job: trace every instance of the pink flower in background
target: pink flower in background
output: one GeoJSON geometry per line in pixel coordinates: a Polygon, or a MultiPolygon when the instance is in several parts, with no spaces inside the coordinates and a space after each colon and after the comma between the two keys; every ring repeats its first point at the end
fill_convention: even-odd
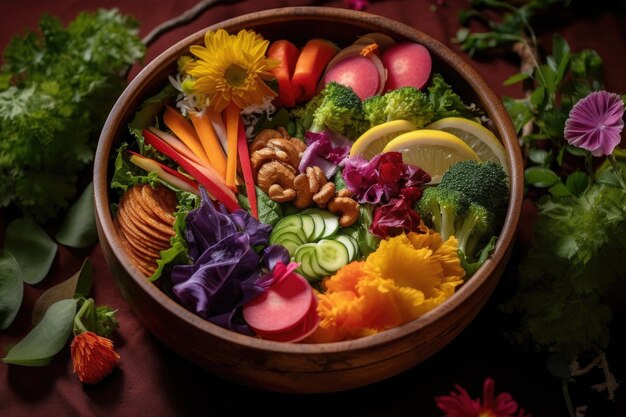
{"type": "Polygon", "coordinates": [[[576,103],[572,109],[565,124],[564,135],[569,144],[589,151],[595,156],[610,155],[621,140],[620,135],[624,125],[623,117],[624,111],[624,102],[618,94],[600,91],[590,94],[576,103]]]}
{"type": "Polygon", "coordinates": [[[368,0],[344,0],[344,3],[346,7],[356,10],[362,11],[366,9],[369,5],[369,4],[368,0]]]}
{"type": "Polygon", "coordinates": [[[436,397],[435,399],[437,407],[446,414],[442,417],[531,417],[525,414],[523,408],[518,408],[518,404],[513,399],[509,393],[501,393],[494,397],[495,393],[494,391],[495,385],[492,378],[486,378],[483,388],[483,393],[482,404],[480,399],[472,399],[466,390],[455,384],[456,391],[452,391],[449,395],[436,397]]]}

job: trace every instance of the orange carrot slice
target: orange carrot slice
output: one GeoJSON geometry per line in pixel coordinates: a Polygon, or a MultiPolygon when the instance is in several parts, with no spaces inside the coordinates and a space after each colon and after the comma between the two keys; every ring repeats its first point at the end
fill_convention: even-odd
{"type": "Polygon", "coordinates": [[[278,83],[278,98],[279,104],[285,107],[294,107],[297,97],[297,93],[292,84],[291,80],[295,67],[300,52],[296,46],[287,40],[282,39],[272,43],[269,48],[267,53],[269,58],[273,58],[280,61],[280,65],[271,71],[278,83]]]}
{"type": "Polygon", "coordinates": [[[241,169],[243,174],[244,182],[249,203],[252,214],[258,220],[258,211],[256,193],[249,154],[247,139],[243,123],[240,119],[238,129],[238,152],[240,160],[241,169]]]}
{"type": "Polygon", "coordinates": [[[226,114],[225,118],[226,120],[227,142],[227,154],[226,183],[228,187],[234,188],[236,183],[237,165],[237,156],[238,128],[240,116],[240,108],[231,101],[225,110],[226,114]]]}
{"type": "Polygon", "coordinates": [[[170,158],[179,165],[206,189],[208,193],[220,202],[231,212],[241,209],[237,201],[235,194],[222,183],[220,179],[208,171],[204,170],[201,166],[189,160],[185,157],[177,152],[165,142],[151,131],[144,130],[143,135],[147,143],[151,144],[158,151],[170,158]]]}
{"type": "Polygon", "coordinates": [[[225,179],[226,171],[226,157],[207,113],[205,112],[198,113],[193,111],[189,113],[191,121],[194,127],[206,154],[211,164],[221,176],[225,179]]]}
{"type": "Polygon", "coordinates": [[[338,49],[334,44],[324,39],[315,38],[308,41],[302,49],[297,61],[292,79],[293,88],[300,91],[298,101],[302,102],[311,99],[314,95],[320,78],[326,66],[337,53],[338,49]]]}
{"type": "Polygon", "coordinates": [[[210,164],[210,161],[193,127],[185,117],[176,110],[167,105],[163,118],[163,119],[167,127],[190,148],[193,153],[197,155],[200,160],[205,164],[210,164]]]}

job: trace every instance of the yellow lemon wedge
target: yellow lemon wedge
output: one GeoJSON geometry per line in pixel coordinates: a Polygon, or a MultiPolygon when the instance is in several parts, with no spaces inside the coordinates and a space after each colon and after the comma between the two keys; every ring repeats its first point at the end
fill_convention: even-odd
{"type": "Polygon", "coordinates": [[[403,162],[416,165],[431,175],[431,184],[438,184],[441,178],[448,168],[458,162],[465,160],[472,160],[481,161],[478,156],[464,141],[452,134],[443,131],[428,129],[422,129],[408,132],[398,136],[386,145],[382,152],[391,152],[393,151],[402,153],[403,162]]]}
{"type": "Polygon", "coordinates": [[[361,135],[354,143],[351,148],[350,156],[360,155],[369,160],[383,151],[384,147],[392,140],[399,135],[417,129],[411,122],[404,120],[395,120],[372,127],[361,135]]]}
{"type": "Polygon", "coordinates": [[[507,174],[510,174],[506,152],[503,146],[495,135],[488,129],[476,122],[465,118],[457,117],[448,117],[439,120],[427,126],[426,129],[430,129],[439,130],[453,134],[462,140],[473,149],[482,162],[491,161],[500,163],[507,174]]]}

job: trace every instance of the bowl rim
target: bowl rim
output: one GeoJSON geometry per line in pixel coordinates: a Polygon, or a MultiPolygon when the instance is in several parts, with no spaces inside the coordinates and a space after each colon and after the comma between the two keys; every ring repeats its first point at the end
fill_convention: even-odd
{"type": "Polygon", "coordinates": [[[228,342],[253,349],[278,353],[317,354],[342,353],[370,348],[400,339],[427,327],[449,312],[456,309],[490,278],[497,265],[495,260],[505,257],[512,244],[520,216],[523,194],[523,169],[522,157],[513,125],[502,103],[480,75],[462,58],[441,42],[422,32],[405,24],[389,18],[364,12],[337,8],[312,6],[308,7],[284,7],[246,14],[216,23],[185,37],[157,56],[141,70],[125,89],[109,113],[99,140],[94,163],[94,192],[96,217],[100,227],[100,237],[106,239],[111,251],[127,274],[153,301],[162,304],[164,308],[196,329],[228,342]],[[138,96],[137,92],[149,84],[154,68],[179,56],[190,45],[202,39],[206,31],[224,28],[232,32],[262,24],[278,23],[294,19],[328,21],[366,27],[368,31],[390,32],[423,44],[445,64],[450,65],[483,102],[492,106],[491,120],[498,129],[500,138],[507,152],[510,169],[510,197],[505,222],[492,255],[469,280],[448,299],[436,308],[414,320],[397,327],[362,338],[337,342],[313,344],[275,342],[241,334],[218,326],[193,313],[172,299],[143,275],[132,262],[118,238],[113,222],[109,199],[109,175],[110,157],[115,137],[116,126],[124,120],[123,104],[138,96]]]}

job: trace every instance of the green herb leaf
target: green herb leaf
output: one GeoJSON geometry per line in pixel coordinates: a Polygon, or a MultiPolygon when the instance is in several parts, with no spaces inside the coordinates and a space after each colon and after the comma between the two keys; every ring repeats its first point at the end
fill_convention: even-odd
{"type": "Polygon", "coordinates": [[[506,79],[503,83],[503,85],[507,86],[518,83],[529,78],[531,74],[525,73],[518,73],[506,79]]]}
{"type": "Polygon", "coordinates": [[[23,296],[23,284],[20,267],[12,254],[6,250],[0,249],[0,330],[6,329],[13,321],[18,312],[22,302],[23,296]]]}
{"type": "Polygon", "coordinates": [[[31,284],[37,284],[47,275],[57,252],[58,246],[41,227],[34,223],[32,219],[19,218],[11,222],[7,228],[5,238],[5,248],[12,253],[20,266],[24,282],[31,284]]]}
{"type": "Polygon", "coordinates": [[[31,31],[22,37],[14,37],[4,51],[4,63],[0,73],[0,78],[14,80],[10,87],[0,90],[0,131],[4,133],[0,145],[0,206],[15,204],[40,223],[58,215],[76,195],[77,182],[92,160],[100,130],[109,111],[126,84],[124,74],[129,65],[144,54],[145,48],[137,35],[137,21],[121,15],[115,10],[101,10],[95,13],[81,13],[65,29],[59,19],[45,15],[40,21],[38,35],[31,31]]]}
{"type": "Polygon", "coordinates": [[[560,181],[559,181],[552,185],[548,190],[550,194],[554,197],[564,197],[571,196],[572,194],[569,188],[564,184],[560,181]]]}
{"type": "Polygon", "coordinates": [[[75,248],[82,248],[94,244],[98,239],[97,228],[96,230],[93,188],[93,182],[90,182],[85,189],[79,198],[70,208],[61,226],[56,235],[57,241],[63,245],[75,248]]]}
{"type": "Polygon", "coordinates": [[[528,157],[534,164],[546,167],[550,161],[551,153],[544,149],[534,148],[530,148],[528,152],[528,157]]]}
{"type": "Polygon", "coordinates": [[[28,366],[43,366],[48,364],[51,360],[65,345],[72,331],[74,316],[76,313],[76,300],[72,299],[68,299],[59,301],[51,306],[47,311],[40,323],[35,327],[18,343],[11,348],[6,356],[2,359],[4,363],[28,366]]]}
{"type": "Polygon", "coordinates": [[[275,226],[278,221],[283,217],[283,213],[282,208],[280,204],[270,199],[268,195],[259,188],[255,187],[256,189],[258,210],[259,216],[259,220],[263,223],[275,226]]]}
{"type": "Polygon", "coordinates": [[[66,280],[46,290],[37,300],[33,308],[32,317],[32,321],[33,325],[37,325],[41,321],[49,307],[61,300],[73,298],[77,294],[83,296],[88,295],[83,292],[87,286],[90,286],[92,277],[92,266],[88,257],[83,263],[80,270],[66,280]]]}
{"type": "Polygon", "coordinates": [[[543,87],[539,87],[533,91],[530,97],[531,104],[535,107],[540,107],[543,105],[546,95],[546,89],[543,87]]]}
{"type": "Polygon", "coordinates": [[[536,167],[530,167],[525,170],[525,182],[530,185],[540,188],[546,188],[551,186],[559,181],[559,177],[551,170],[546,168],[536,167]]]}

